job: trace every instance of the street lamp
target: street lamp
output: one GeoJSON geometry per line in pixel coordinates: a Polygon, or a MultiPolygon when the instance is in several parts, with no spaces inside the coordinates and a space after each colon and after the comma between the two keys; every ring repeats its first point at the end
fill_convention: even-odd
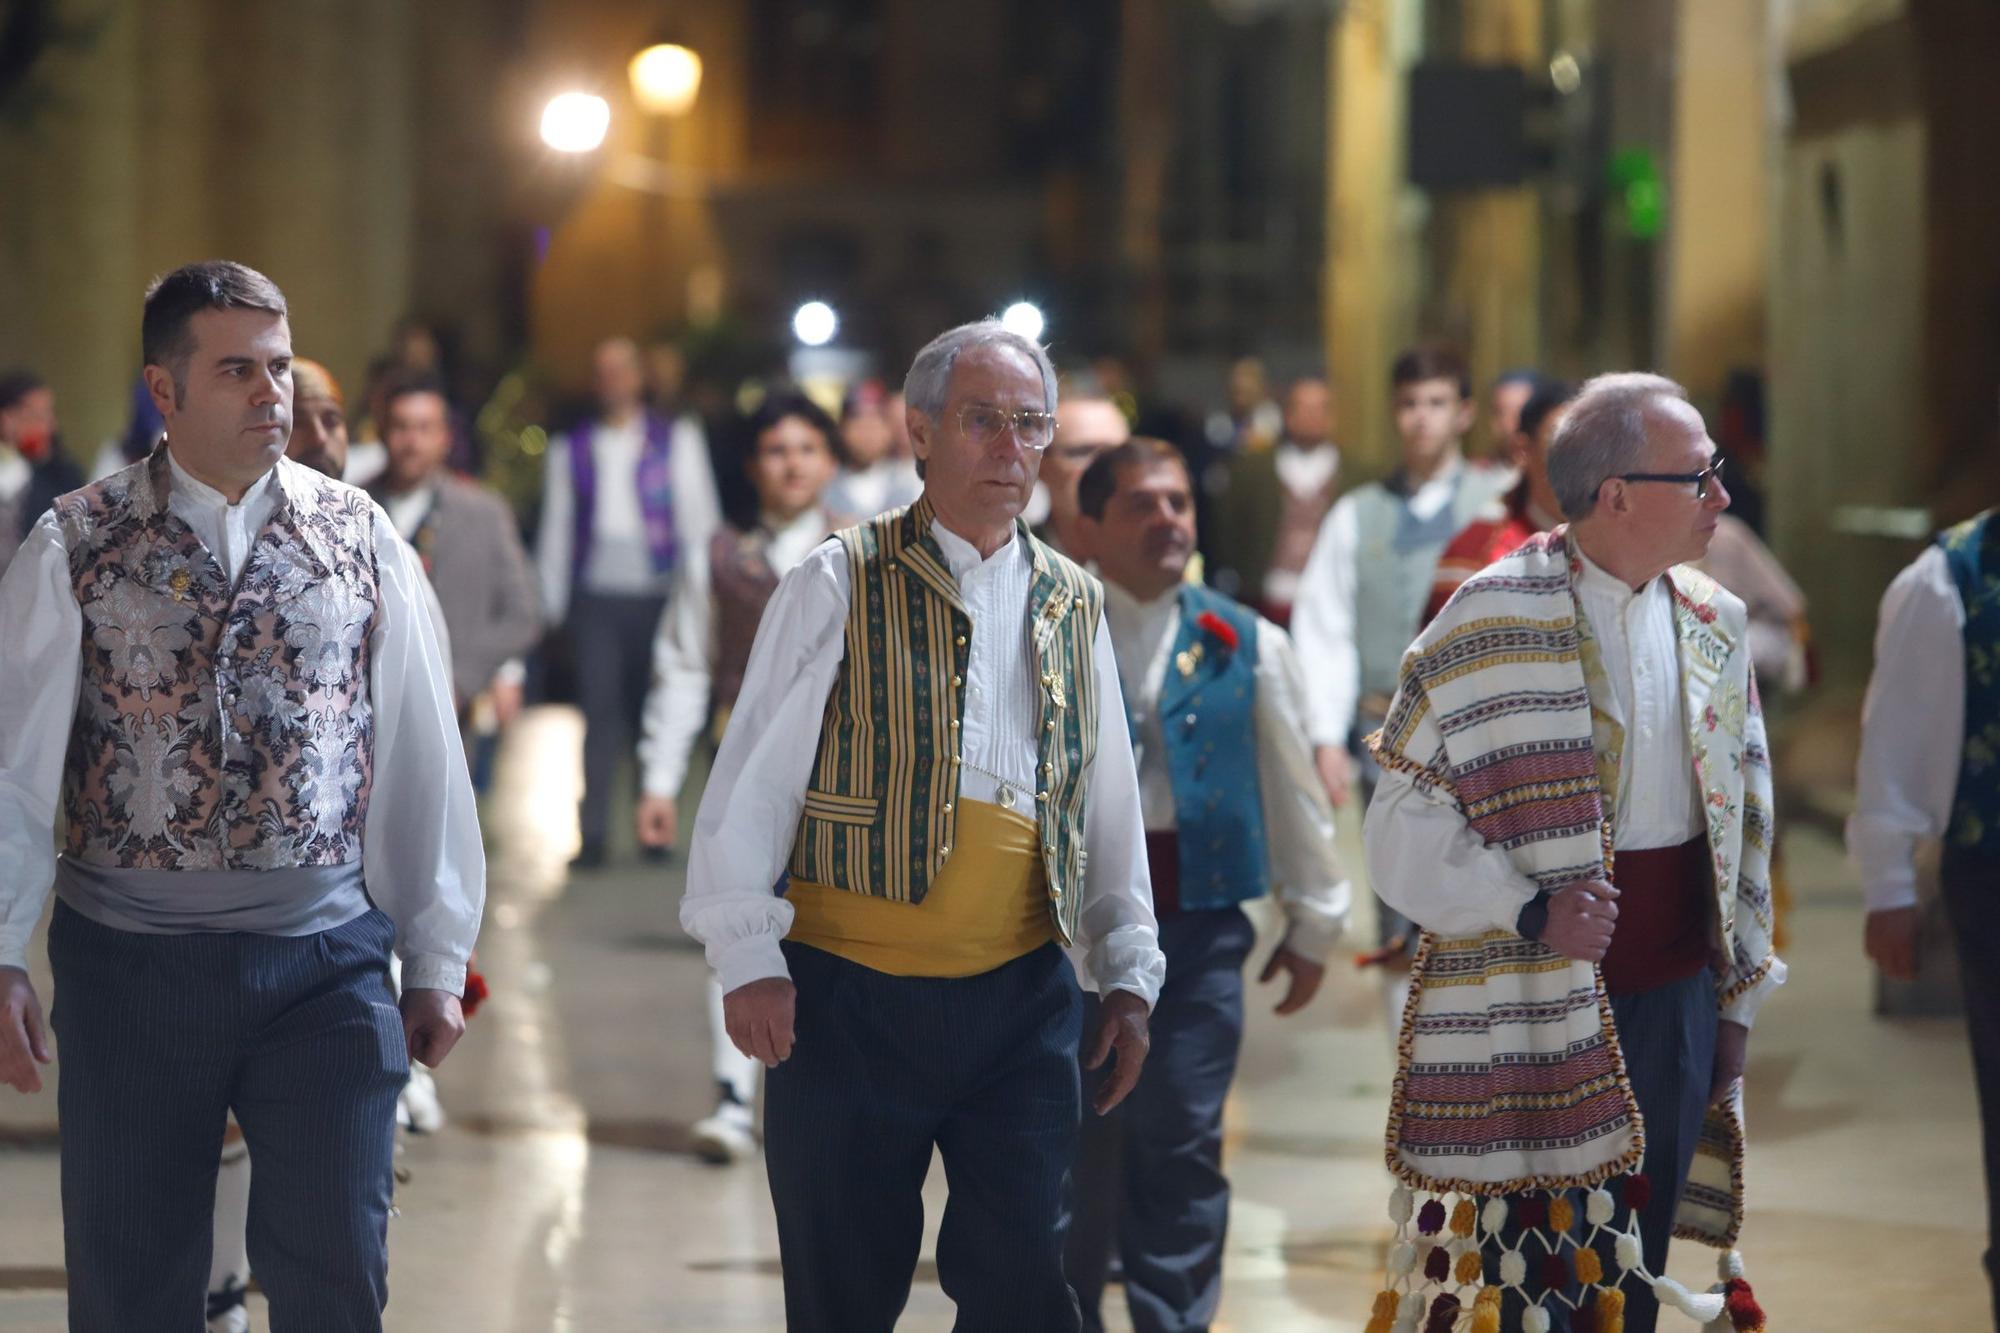
{"type": "Polygon", "coordinates": [[[545,144],[553,150],[569,153],[589,153],[601,146],[608,131],[611,114],[609,104],[603,98],[583,92],[567,92],[552,98],[545,107],[540,121],[540,133],[545,144]]]}
{"type": "Polygon", "coordinates": [[[1002,314],[1001,323],[1008,331],[1033,342],[1039,342],[1045,327],[1045,318],[1042,311],[1033,303],[1026,301],[1018,301],[1009,306],[1002,314]]]}
{"type": "Polygon", "coordinates": [[[807,347],[820,347],[831,341],[838,327],[838,316],[831,306],[821,301],[814,300],[802,304],[793,315],[792,329],[799,341],[807,347]]]}
{"type": "Polygon", "coordinates": [[[629,61],[628,72],[635,101],[648,113],[676,117],[686,114],[693,106],[699,93],[703,69],[700,56],[688,47],[673,43],[659,43],[641,50],[629,61]]]}

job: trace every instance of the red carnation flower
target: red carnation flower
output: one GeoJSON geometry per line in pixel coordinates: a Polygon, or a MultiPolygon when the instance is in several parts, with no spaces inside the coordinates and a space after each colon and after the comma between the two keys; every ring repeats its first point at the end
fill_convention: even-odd
{"type": "Polygon", "coordinates": [[[486,981],[482,974],[474,968],[468,967],[464,993],[462,1000],[462,1012],[464,1017],[468,1018],[472,1017],[483,1001],[488,998],[490,992],[486,981]]]}
{"type": "Polygon", "coordinates": [[[1197,618],[1197,625],[1216,639],[1225,650],[1235,650],[1239,644],[1239,638],[1235,630],[1229,623],[1213,612],[1204,611],[1197,618]]]}

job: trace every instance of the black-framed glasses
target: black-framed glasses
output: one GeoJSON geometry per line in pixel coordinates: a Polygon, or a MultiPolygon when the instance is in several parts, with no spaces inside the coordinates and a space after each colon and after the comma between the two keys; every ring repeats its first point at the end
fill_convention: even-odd
{"type": "Polygon", "coordinates": [[[1618,479],[1630,482],[1644,482],[1686,484],[1694,484],[1696,500],[1706,500],[1712,482],[1720,479],[1725,467],[1725,458],[1719,453],[1714,456],[1710,466],[1698,472],[1673,474],[1655,473],[1637,473],[1619,474],[1618,479]]]}
{"type": "Polygon", "coordinates": [[[1053,415],[1047,411],[1033,410],[1008,411],[991,405],[974,403],[960,407],[958,421],[962,433],[975,444],[983,447],[992,444],[1005,431],[1010,431],[1024,451],[1038,453],[1045,451],[1053,442],[1056,426],[1053,415]]]}

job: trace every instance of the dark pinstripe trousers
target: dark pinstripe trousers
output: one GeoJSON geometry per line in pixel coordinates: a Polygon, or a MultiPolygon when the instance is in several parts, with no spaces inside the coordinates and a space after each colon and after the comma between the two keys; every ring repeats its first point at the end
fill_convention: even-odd
{"type": "Polygon", "coordinates": [[[1053,943],[980,976],[952,979],[895,977],[789,941],[783,946],[797,990],[795,1050],[766,1079],[766,1158],[778,1225],[790,1333],[890,1333],[907,1300],[924,1228],[921,1190],[936,1145],[950,1188],[936,1252],[940,1284],[957,1306],[956,1333],[1075,1333],[1081,1324],[1077,1304],[1063,1274],[1059,1219],[1063,1182],[1075,1150],[1080,1104],[1077,1058],[1082,1000],[1070,963],[1053,943]]]}
{"type": "Polygon", "coordinates": [[[386,1227],[391,1195],[395,1100],[408,1072],[404,1034],[386,970],[394,926],[379,910],[317,935],[282,937],[234,933],[147,935],[106,928],[58,903],[48,939],[56,993],[51,1017],[61,1053],[58,1113],[71,1333],[200,1333],[204,1326],[215,1182],[226,1113],[233,1107],[255,1161],[248,1231],[250,1262],[270,1300],[273,1333],[350,1333],[379,1330],[386,1298],[386,1227]]]}

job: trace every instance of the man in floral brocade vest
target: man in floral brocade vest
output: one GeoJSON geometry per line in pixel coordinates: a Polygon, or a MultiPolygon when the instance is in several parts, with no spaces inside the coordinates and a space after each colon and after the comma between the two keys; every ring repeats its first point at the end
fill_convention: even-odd
{"type": "Polygon", "coordinates": [[[443,664],[413,554],[366,495],[284,458],[294,402],[285,298],[262,274],[214,261],[169,273],[147,293],[143,331],[146,382],[168,430],[150,457],[56,502],[0,585],[0,835],[0,1082],[33,1093],[52,1054],[40,1004],[24,970],[27,943],[52,883],[59,898],[49,936],[62,1064],[59,1094],[69,1327],[82,1333],[201,1327],[210,1261],[210,1215],[226,1118],[233,1111],[257,1163],[248,1212],[249,1254],[281,1328],[348,1331],[381,1329],[396,1100],[412,1059],[437,1065],[463,1032],[459,998],[483,900],[484,858],[443,664]],[[405,964],[400,1005],[388,981],[391,948],[405,964]],[[60,858],[51,857],[58,808],[67,826],[60,858]]]}

